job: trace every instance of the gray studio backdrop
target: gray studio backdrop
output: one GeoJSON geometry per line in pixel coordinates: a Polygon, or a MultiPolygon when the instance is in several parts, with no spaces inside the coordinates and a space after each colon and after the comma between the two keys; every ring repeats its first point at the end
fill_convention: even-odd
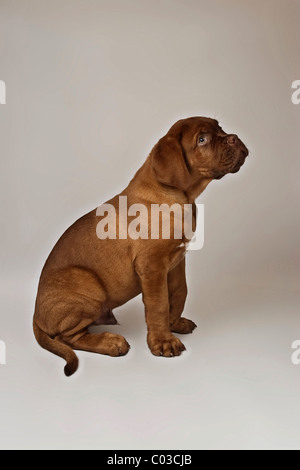
{"type": "Polygon", "coordinates": [[[1,194],[1,282],[0,445],[2,449],[30,448],[138,449],[300,448],[300,365],[292,364],[292,342],[300,339],[299,284],[299,140],[300,106],[292,103],[292,82],[300,78],[300,0],[106,0],[21,0],[0,0],[0,79],[6,84],[6,104],[0,104],[1,194]],[[41,349],[33,338],[31,323],[39,274],[49,252],[61,233],[76,219],[123,189],[157,141],[177,119],[200,114],[218,119],[225,131],[237,133],[250,149],[250,155],[240,172],[211,183],[197,202],[205,204],[205,242],[202,250],[187,253],[189,295],[185,313],[199,325],[192,335],[182,338],[188,350],[179,358],[154,358],[147,349],[142,299],[138,297],[115,312],[120,325],[110,329],[125,336],[132,348],[126,357],[112,358],[79,352],[80,369],[70,380],[63,377],[63,360],[41,349]]]}

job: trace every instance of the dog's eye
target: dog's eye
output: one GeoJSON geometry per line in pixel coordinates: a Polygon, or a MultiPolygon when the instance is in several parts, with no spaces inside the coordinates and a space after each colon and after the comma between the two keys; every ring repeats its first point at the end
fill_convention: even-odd
{"type": "Polygon", "coordinates": [[[205,145],[208,141],[208,138],[206,136],[200,135],[198,138],[198,145],[201,146],[205,145]]]}

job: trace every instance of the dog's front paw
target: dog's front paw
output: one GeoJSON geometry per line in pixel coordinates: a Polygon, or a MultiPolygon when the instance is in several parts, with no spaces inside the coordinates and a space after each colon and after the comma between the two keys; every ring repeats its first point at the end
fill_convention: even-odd
{"type": "Polygon", "coordinates": [[[180,318],[175,322],[171,325],[171,331],[181,334],[187,334],[192,332],[197,326],[194,322],[190,320],[183,317],[181,318],[180,318]]]}
{"type": "Polygon", "coordinates": [[[162,356],[167,357],[178,356],[186,349],[182,342],[176,337],[170,333],[165,335],[157,335],[149,332],[147,340],[148,345],[152,353],[156,356],[162,356]]]}

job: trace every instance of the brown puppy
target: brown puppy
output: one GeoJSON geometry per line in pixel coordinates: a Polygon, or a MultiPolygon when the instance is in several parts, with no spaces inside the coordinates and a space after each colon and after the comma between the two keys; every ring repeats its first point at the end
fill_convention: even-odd
{"type": "Polygon", "coordinates": [[[147,341],[152,354],[170,357],[180,355],[185,348],[181,341],[171,333],[190,333],[196,326],[192,321],[181,317],[187,293],[185,274],[185,242],[189,241],[182,229],[180,238],[175,238],[172,231],[183,218],[174,214],[171,218],[170,238],[152,236],[151,217],[148,221],[149,231],[139,238],[128,236],[128,222],[132,221],[132,216],[125,221],[121,222],[118,216],[121,210],[119,196],[127,197],[127,205],[142,204],[150,213],[151,205],[164,203],[171,207],[175,202],[180,208],[189,203],[193,210],[193,220],[195,229],[195,199],[213,179],[219,179],[228,173],[237,173],[249,152],[236,135],[224,133],[216,120],[202,117],[194,117],[177,121],[169,131],[154,147],[146,161],[123,192],[109,201],[116,213],[115,237],[99,238],[99,222],[105,214],[94,210],[77,220],[60,238],[50,254],[41,273],[33,323],[35,336],[40,346],[66,359],[65,374],[69,376],[75,372],[78,366],[78,360],[73,350],[77,349],[117,356],[126,354],[130,348],[124,337],[108,332],[89,334],[88,327],[94,324],[116,324],[112,310],[141,293],[144,303],[148,333],[147,341]]]}

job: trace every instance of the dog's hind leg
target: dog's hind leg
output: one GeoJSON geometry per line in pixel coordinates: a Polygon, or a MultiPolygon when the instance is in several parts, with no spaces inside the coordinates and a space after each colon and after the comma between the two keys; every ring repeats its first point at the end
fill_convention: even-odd
{"type": "MultiPolygon", "coordinates": [[[[112,313],[107,306],[107,299],[105,290],[96,275],[82,268],[71,267],[48,274],[41,282],[41,289],[38,294],[34,319],[35,331],[43,331],[44,335],[39,343],[43,347],[65,358],[68,363],[65,350],[62,346],[58,348],[59,344],[64,344],[70,348],[114,356],[124,355],[128,352],[129,346],[125,338],[117,334],[106,332],[95,334],[89,333],[88,328],[94,324],[113,324],[117,323],[112,313]],[[44,340],[46,335],[50,340],[44,340]]],[[[67,365],[66,375],[70,375],[76,370],[77,366],[67,365]]]]}
{"type": "Polygon", "coordinates": [[[107,332],[98,333],[98,334],[91,333],[86,329],[81,331],[78,333],[74,332],[74,336],[70,336],[66,334],[60,335],[60,340],[65,343],[69,345],[74,349],[79,350],[83,350],[100,354],[109,355],[115,357],[125,355],[129,351],[130,347],[125,338],[120,335],[107,332]]]}

